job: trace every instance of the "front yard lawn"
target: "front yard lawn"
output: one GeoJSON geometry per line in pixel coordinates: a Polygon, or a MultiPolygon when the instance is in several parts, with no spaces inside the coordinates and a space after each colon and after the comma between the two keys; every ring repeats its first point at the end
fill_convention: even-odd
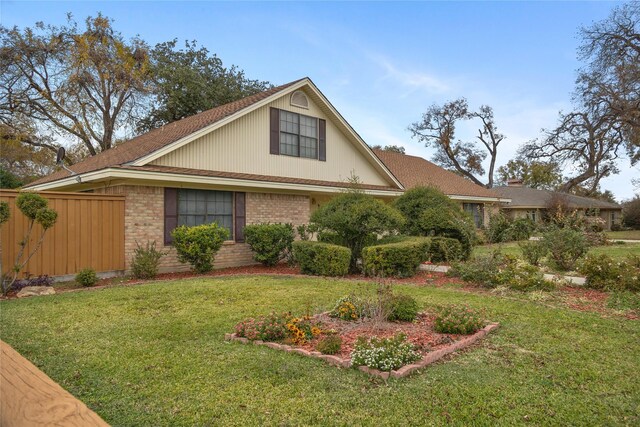
{"type": "Polygon", "coordinates": [[[321,361],[263,347],[227,342],[223,337],[239,320],[276,310],[297,312],[330,310],[337,298],[354,290],[375,289],[375,284],[316,278],[245,276],[197,278],[5,301],[0,301],[1,338],[113,425],[440,425],[448,423],[463,425],[638,425],[640,421],[640,322],[619,317],[609,317],[500,296],[467,292],[452,286],[440,287],[395,285],[398,292],[412,295],[425,307],[462,302],[486,311],[486,317],[502,325],[481,343],[446,362],[441,362],[407,378],[385,382],[354,370],[335,369],[321,361]]]}
{"type": "Polygon", "coordinates": [[[618,239],[627,240],[640,240],[640,230],[626,230],[624,231],[612,231],[606,232],[607,238],[614,240],[618,239]]]}

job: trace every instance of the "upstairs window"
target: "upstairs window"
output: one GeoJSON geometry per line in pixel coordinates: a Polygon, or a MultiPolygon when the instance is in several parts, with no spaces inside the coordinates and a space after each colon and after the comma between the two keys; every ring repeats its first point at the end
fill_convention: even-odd
{"type": "Polygon", "coordinates": [[[280,113],[280,154],[301,157],[316,159],[318,158],[318,119],[282,110],[280,113]]]}
{"type": "Polygon", "coordinates": [[[316,159],[322,161],[326,161],[326,120],[308,116],[285,110],[280,110],[275,108],[271,108],[270,113],[270,153],[273,154],[312,159],[316,159]]]}

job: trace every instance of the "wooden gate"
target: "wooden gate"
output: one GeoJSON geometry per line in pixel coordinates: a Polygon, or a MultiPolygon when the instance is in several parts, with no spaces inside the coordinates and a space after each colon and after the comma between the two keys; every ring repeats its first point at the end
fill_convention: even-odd
{"type": "MultiPolygon", "coordinates": [[[[38,192],[49,201],[49,207],[57,211],[58,219],[54,226],[48,230],[42,245],[26,266],[20,276],[47,274],[53,276],[73,274],[84,268],[92,268],[98,272],[124,270],[125,266],[124,243],[124,224],[125,196],[102,195],[86,193],[38,192]]],[[[10,208],[10,220],[1,225],[0,238],[2,253],[2,273],[10,272],[20,248],[19,243],[28,230],[28,220],[16,207],[15,201],[19,192],[14,190],[0,190],[0,201],[8,201],[10,208]]],[[[36,243],[41,234],[41,226],[35,225],[27,250],[36,243]]]]}

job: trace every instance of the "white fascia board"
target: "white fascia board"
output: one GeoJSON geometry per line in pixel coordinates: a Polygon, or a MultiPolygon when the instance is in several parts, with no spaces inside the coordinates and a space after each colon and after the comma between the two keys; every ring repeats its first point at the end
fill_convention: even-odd
{"type": "MultiPolygon", "coordinates": [[[[299,184],[218,177],[214,177],[162,172],[133,170],[114,168],[110,168],[74,176],[60,180],[31,187],[30,189],[39,191],[50,190],[78,183],[76,177],[81,177],[81,183],[90,183],[103,180],[124,179],[133,179],[149,181],[174,182],[224,186],[228,187],[249,188],[289,191],[298,191],[318,193],[339,193],[345,191],[348,187],[334,187],[306,184],[299,184]]],[[[403,194],[402,190],[392,191],[364,189],[365,193],[376,196],[397,197],[403,194]]]]}

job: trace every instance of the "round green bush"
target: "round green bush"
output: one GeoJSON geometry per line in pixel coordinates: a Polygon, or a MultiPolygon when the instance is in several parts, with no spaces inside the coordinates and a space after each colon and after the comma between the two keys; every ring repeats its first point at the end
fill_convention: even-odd
{"type": "Polygon", "coordinates": [[[434,322],[434,328],[438,333],[455,334],[460,334],[465,335],[472,334],[484,327],[484,322],[481,318],[480,314],[476,311],[467,306],[451,305],[441,309],[437,315],[434,322]]]}
{"type": "Polygon", "coordinates": [[[565,271],[572,270],[575,266],[577,260],[588,252],[588,242],[583,232],[569,228],[552,228],[543,235],[545,244],[548,249],[550,258],[554,265],[558,268],[565,271]]]}
{"type": "Polygon", "coordinates": [[[183,225],[176,228],[172,231],[173,243],[177,253],[180,262],[191,264],[193,270],[199,273],[206,273],[212,270],[215,256],[225,240],[229,238],[229,231],[215,223],[188,227],[190,226],[183,225]]]}
{"type": "Polygon", "coordinates": [[[362,252],[363,269],[366,275],[372,276],[391,277],[410,277],[414,276],[419,265],[423,262],[427,260],[430,243],[430,239],[426,238],[415,238],[398,242],[365,247],[362,252]]]}
{"type": "Polygon", "coordinates": [[[99,280],[96,273],[92,268],[86,268],[77,273],[75,277],[75,281],[79,284],[86,287],[90,287],[95,285],[99,280]]]}
{"type": "Polygon", "coordinates": [[[408,295],[394,295],[391,299],[391,308],[388,320],[393,321],[403,321],[410,322],[415,320],[419,312],[418,302],[412,297],[408,295]]]}
{"type": "Polygon", "coordinates": [[[349,271],[349,267],[351,259],[351,252],[349,248],[325,243],[310,241],[297,241],[292,244],[293,250],[293,258],[299,265],[302,273],[307,274],[325,276],[345,276],[349,271]]]}
{"type": "Polygon", "coordinates": [[[331,334],[333,335],[328,335],[320,339],[316,345],[316,350],[323,354],[332,355],[336,354],[340,352],[342,343],[342,339],[337,334],[331,334]]]}
{"type": "Polygon", "coordinates": [[[286,224],[278,223],[274,224],[264,223],[245,226],[244,230],[245,240],[249,245],[254,253],[254,259],[266,266],[273,266],[290,254],[293,241],[295,237],[295,233],[292,224],[286,224]]]}

